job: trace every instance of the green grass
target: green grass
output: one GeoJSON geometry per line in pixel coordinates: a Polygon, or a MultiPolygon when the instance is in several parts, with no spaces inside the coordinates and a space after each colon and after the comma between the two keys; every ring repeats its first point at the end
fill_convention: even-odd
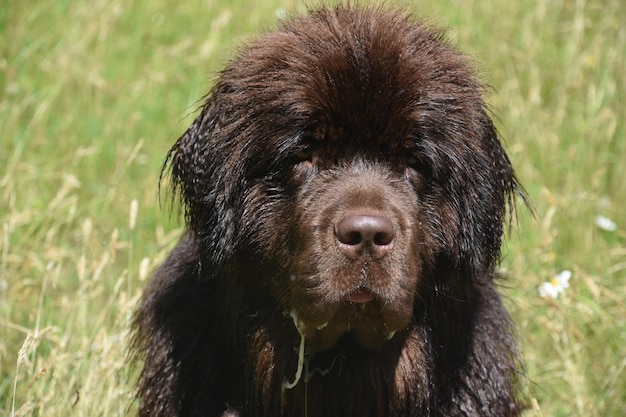
{"type": "MultiPolygon", "coordinates": [[[[157,185],[160,166],[168,148],[189,123],[200,98],[237,45],[255,33],[272,27],[277,9],[302,10],[297,1],[156,1],[151,2],[42,0],[37,2],[11,1],[0,8],[0,408],[0,416],[123,416],[132,408],[132,375],[124,365],[129,319],[150,271],[161,261],[180,233],[178,219],[158,204],[157,185]],[[130,222],[131,201],[139,203],[136,222],[130,222]]],[[[536,209],[536,219],[520,207],[519,226],[509,235],[502,267],[509,277],[503,289],[517,325],[527,369],[526,394],[534,405],[528,416],[626,416],[626,211],[622,203],[626,192],[626,6],[622,0],[539,0],[523,2],[450,0],[424,3],[417,13],[446,28],[453,43],[474,56],[483,80],[493,87],[489,98],[519,177],[528,190],[536,209]],[[565,268],[573,272],[569,288],[555,300],[540,299],[536,288],[565,268]],[[617,231],[603,231],[594,224],[597,215],[609,216],[617,225],[617,231]]]]}

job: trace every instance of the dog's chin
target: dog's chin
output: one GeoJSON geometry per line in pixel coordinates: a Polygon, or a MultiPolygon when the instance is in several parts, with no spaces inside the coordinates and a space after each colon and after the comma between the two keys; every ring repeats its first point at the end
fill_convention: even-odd
{"type": "MultiPolygon", "coordinates": [[[[313,353],[330,350],[336,347],[341,339],[353,340],[355,346],[373,351],[383,349],[395,336],[399,332],[406,328],[409,320],[406,314],[402,315],[395,311],[385,311],[378,300],[374,300],[363,302],[354,302],[346,300],[339,305],[330,319],[321,323],[319,319],[299,321],[299,330],[305,338],[305,346],[307,353],[313,353]]],[[[321,313],[318,317],[324,317],[321,313]]]]}

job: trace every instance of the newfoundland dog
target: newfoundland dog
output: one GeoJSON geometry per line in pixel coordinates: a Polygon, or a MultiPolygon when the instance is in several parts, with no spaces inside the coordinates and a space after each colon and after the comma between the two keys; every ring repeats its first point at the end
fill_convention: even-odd
{"type": "Polygon", "coordinates": [[[186,220],[186,233],[149,283],[135,317],[133,350],[143,367],[137,384],[141,416],[267,416],[356,417],[379,416],[518,416],[522,407],[517,395],[519,366],[511,323],[494,283],[504,226],[511,214],[514,196],[521,191],[483,100],[483,90],[466,58],[444,41],[441,32],[410,18],[407,14],[382,8],[345,5],[318,9],[280,23],[279,28],[248,45],[222,72],[194,122],[170,150],[166,160],[176,198],[181,200],[186,220]]]}

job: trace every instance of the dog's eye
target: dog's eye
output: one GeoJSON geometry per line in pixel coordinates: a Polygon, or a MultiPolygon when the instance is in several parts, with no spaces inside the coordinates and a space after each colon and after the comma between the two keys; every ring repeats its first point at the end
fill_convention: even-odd
{"type": "Polygon", "coordinates": [[[298,162],[311,161],[313,158],[313,152],[309,149],[308,148],[302,150],[294,155],[294,159],[298,162]]]}
{"type": "Polygon", "coordinates": [[[410,155],[405,158],[406,167],[406,171],[407,175],[411,176],[418,175],[421,177],[431,177],[432,173],[431,167],[429,163],[422,157],[415,155],[410,155]]]}
{"type": "Polygon", "coordinates": [[[412,169],[418,171],[421,166],[421,164],[418,158],[412,155],[408,156],[406,160],[406,164],[407,168],[412,169]]]}
{"type": "Polygon", "coordinates": [[[311,163],[313,158],[313,153],[311,149],[309,148],[305,148],[294,154],[294,159],[296,163],[307,162],[311,163]]]}

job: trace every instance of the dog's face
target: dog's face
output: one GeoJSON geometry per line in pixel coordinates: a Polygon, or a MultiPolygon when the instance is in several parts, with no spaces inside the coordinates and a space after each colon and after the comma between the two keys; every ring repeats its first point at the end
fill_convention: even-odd
{"type": "Polygon", "coordinates": [[[297,188],[292,235],[291,264],[285,265],[289,275],[289,282],[280,281],[275,291],[280,294],[287,287],[287,308],[296,312],[309,349],[326,349],[333,346],[341,335],[348,333],[360,344],[369,348],[379,347],[399,330],[407,326],[412,316],[412,307],[422,263],[419,245],[424,239],[418,220],[418,195],[407,172],[392,169],[386,159],[375,162],[363,155],[358,156],[335,145],[330,153],[321,149],[312,151],[309,158],[297,164],[301,183],[297,188]],[[344,162],[323,162],[340,160],[344,162]]]}
{"type": "Polygon", "coordinates": [[[411,324],[417,311],[428,301],[423,291],[437,291],[454,296],[465,284],[490,279],[494,262],[498,258],[506,202],[515,186],[513,171],[484,107],[481,85],[473,78],[464,58],[447,46],[436,32],[396,14],[385,14],[366,20],[357,15],[376,11],[346,10],[336,14],[323,11],[307,19],[292,21],[248,47],[223,73],[197,120],[173,148],[169,157],[175,182],[186,204],[189,231],[196,237],[207,275],[216,275],[231,264],[248,265],[250,305],[290,313],[311,349],[329,349],[348,333],[363,347],[375,349],[411,324]]]}

